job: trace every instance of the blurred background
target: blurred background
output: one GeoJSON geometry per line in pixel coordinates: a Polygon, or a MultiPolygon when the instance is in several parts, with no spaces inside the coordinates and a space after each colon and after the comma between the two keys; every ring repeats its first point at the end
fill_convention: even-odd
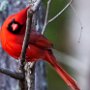
{"type": "MultiPolygon", "coordinates": [[[[70,75],[76,79],[79,86],[80,86],[81,90],[90,90],[90,69],[89,71],[90,63],[90,54],[89,56],[90,50],[89,48],[90,44],[90,39],[89,41],[90,35],[90,30],[89,32],[90,26],[89,24],[90,20],[90,12],[89,14],[90,8],[90,1],[88,0],[73,0],[72,6],[75,8],[72,8],[71,6],[67,9],[55,20],[49,24],[48,25],[47,27],[44,35],[54,44],[54,48],[53,50],[58,62],[60,62],[62,66],[70,75]],[[81,28],[82,27],[84,28],[81,28]]],[[[0,0],[0,26],[1,26],[6,17],[12,13],[16,12],[20,10],[25,7],[29,3],[25,0],[23,1],[21,0],[0,0]]],[[[46,69],[48,86],[48,90],[70,90],[64,82],[53,69],[50,65],[46,63],[46,69]]],[[[0,73],[0,90],[18,90],[18,81],[15,80],[7,76],[0,73]]],[[[14,71],[15,70],[17,69],[18,62],[13,60],[13,58],[9,57],[0,47],[0,67],[7,68],[8,68],[14,71]]],[[[51,7],[50,5],[49,19],[56,15],[60,10],[62,10],[69,1],[70,0],[52,0],[51,7]]],[[[43,2],[43,6],[46,7],[46,4],[47,0],[42,0],[43,2]]]]}

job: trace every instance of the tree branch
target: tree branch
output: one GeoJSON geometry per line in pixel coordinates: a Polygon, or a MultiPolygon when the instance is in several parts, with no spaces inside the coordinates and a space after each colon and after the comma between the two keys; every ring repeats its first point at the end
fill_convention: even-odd
{"type": "Polygon", "coordinates": [[[0,72],[13,78],[21,80],[24,78],[23,74],[18,72],[14,72],[10,70],[5,68],[5,69],[0,67],[0,72]]]}
{"type": "Polygon", "coordinates": [[[57,18],[70,6],[72,2],[72,0],[70,0],[70,2],[58,13],[52,18],[49,20],[48,21],[48,16],[50,5],[52,0],[48,0],[47,5],[46,14],[45,18],[44,25],[42,32],[42,34],[43,34],[46,28],[46,27],[49,23],[53,21],[57,18]]]}
{"type": "Polygon", "coordinates": [[[24,39],[22,47],[21,56],[21,64],[23,68],[23,65],[25,61],[26,48],[28,47],[29,37],[30,39],[30,34],[31,30],[32,22],[33,13],[35,12],[39,5],[41,0],[37,0],[37,2],[32,6],[28,9],[27,16],[26,26],[26,30],[24,39]]]}
{"type": "Polygon", "coordinates": [[[47,5],[45,18],[43,29],[41,33],[42,34],[43,34],[46,28],[47,24],[48,16],[50,5],[52,0],[48,0],[47,5]]]}
{"type": "Polygon", "coordinates": [[[24,67],[26,62],[25,60],[26,50],[27,49],[30,36],[31,29],[32,21],[33,14],[31,10],[30,11],[30,7],[27,12],[27,17],[26,26],[26,30],[24,39],[22,47],[21,56],[21,61],[20,59],[21,63],[20,69],[24,75],[24,80],[22,81],[21,79],[20,84],[20,86],[21,90],[27,90],[28,87],[26,83],[27,82],[25,76],[25,71],[24,67]]]}
{"type": "Polygon", "coordinates": [[[22,47],[21,56],[21,66],[22,64],[21,68],[23,69],[24,67],[23,66],[25,61],[26,49],[28,46],[28,44],[30,36],[31,28],[32,22],[32,18],[33,14],[31,10],[29,9],[27,13],[27,17],[26,26],[26,30],[24,39],[22,47]]]}
{"type": "Polygon", "coordinates": [[[48,23],[47,24],[53,21],[61,15],[71,4],[72,2],[72,0],[70,0],[70,1],[59,13],[49,20],[48,19],[48,23]]]}
{"type": "Polygon", "coordinates": [[[21,61],[20,59],[21,63],[21,64],[20,68],[24,75],[24,80],[23,81],[21,80],[20,82],[21,90],[27,90],[29,87],[28,88],[28,83],[27,76],[29,72],[30,74],[30,78],[29,76],[30,81],[29,85],[30,84],[29,86],[30,86],[30,90],[34,90],[34,70],[35,72],[34,67],[35,63],[34,62],[29,65],[28,66],[28,61],[27,64],[25,60],[26,50],[28,46],[28,44],[30,40],[29,41],[30,37],[31,30],[32,24],[32,18],[34,13],[37,9],[39,6],[41,0],[36,0],[38,1],[34,3],[37,3],[35,4],[28,9],[27,14],[26,28],[26,30],[24,39],[22,47],[21,56],[21,61]],[[24,69],[25,66],[30,67],[29,69],[24,69]]]}

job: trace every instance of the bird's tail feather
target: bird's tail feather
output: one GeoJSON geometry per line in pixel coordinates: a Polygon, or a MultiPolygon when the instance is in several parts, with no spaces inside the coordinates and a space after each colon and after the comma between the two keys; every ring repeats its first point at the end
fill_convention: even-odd
{"type": "Polygon", "coordinates": [[[77,84],[76,85],[76,81],[63,69],[62,68],[57,62],[56,59],[53,54],[52,51],[46,51],[45,53],[46,57],[45,60],[46,58],[48,62],[52,65],[59,75],[65,82],[72,90],[80,90],[77,84]]]}

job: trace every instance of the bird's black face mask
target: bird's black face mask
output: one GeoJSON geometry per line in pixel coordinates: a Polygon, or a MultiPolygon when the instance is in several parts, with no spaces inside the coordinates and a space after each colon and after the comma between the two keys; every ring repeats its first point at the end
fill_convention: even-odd
{"type": "Polygon", "coordinates": [[[7,27],[10,32],[14,34],[18,34],[21,30],[22,29],[22,25],[16,21],[15,20],[14,18],[11,22],[12,23],[9,23],[8,27],[7,27]]]}

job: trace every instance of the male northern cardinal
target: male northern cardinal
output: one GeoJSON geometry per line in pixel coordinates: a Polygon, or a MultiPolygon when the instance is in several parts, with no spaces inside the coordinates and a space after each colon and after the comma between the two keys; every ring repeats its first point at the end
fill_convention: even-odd
{"type": "MultiPolygon", "coordinates": [[[[28,8],[26,8],[24,9],[19,12],[8,17],[5,21],[1,28],[0,35],[1,39],[1,43],[4,50],[11,56],[17,59],[20,57],[22,46],[23,41],[26,27],[27,12],[28,8]]],[[[80,90],[73,78],[60,67],[56,60],[56,59],[53,54],[51,48],[52,48],[52,44],[42,35],[34,30],[32,30],[30,35],[30,39],[28,47],[27,46],[26,59],[28,61],[37,61],[41,58],[46,61],[50,63],[55,69],[57,72],[62,78],[66,83],[67,85],[71,87],[72,90],[80,90]]]]}

